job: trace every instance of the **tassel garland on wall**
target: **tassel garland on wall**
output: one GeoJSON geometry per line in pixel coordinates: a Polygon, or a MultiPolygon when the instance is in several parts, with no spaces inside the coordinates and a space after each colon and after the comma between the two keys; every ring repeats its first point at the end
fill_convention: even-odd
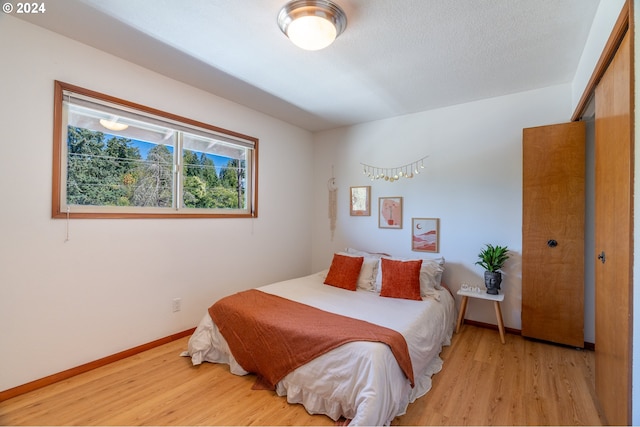
{"type": "Polygon", "coordinates": [[[373,181],[382,179],[393,183],[401,178],[412,178],[416,175],[420,174],[421,170],[424,169],[424,161],[428,156],[422,158],[408,164],[397,167],[380,167],[361,163],[364,175],[368,176],[373,181]]]}

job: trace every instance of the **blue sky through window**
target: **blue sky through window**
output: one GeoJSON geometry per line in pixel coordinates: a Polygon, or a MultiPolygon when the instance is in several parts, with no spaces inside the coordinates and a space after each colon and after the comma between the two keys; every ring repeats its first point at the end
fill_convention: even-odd
{"type": "MultiPolygon", "coordinates": [[[[157,144],[139,140],[135,140],[131,139],[132,146],[138,148],[142,159],[147,160],[148,152],[157,144]]],[[[206,157],[213,161],[216,169],[216,174],[219,175],[222,168],[226,167],[227,163],[232,159],[228,157],[205,153],[206,157]]],[[[118,136],[110,134],[105,134],[105,141],[118,136]]],[[[167,145],[169,152],[173,154],[175,148],[171,145],[167,145]]],[[[201,152],[194,151],[200,156],[201,152]]]]}

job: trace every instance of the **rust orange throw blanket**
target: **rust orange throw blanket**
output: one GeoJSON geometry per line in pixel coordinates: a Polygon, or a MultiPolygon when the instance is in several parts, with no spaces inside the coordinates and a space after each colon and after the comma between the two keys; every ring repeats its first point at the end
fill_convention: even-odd
{"type": "Polygon", "coordinates": [[[235,359],[245,370],[256,374],[258,379],[254,388],[275,389],[275,385],[290,372],[317,357],[343,344],[354,341],[373,341],[387,344],[413,387],[414,383],[413,371],[407,345],[403,335],[393,330],[364,321],[331,313],[303,304],[253,289],[222,298],[207,310],[226,340],[235,359]]]}

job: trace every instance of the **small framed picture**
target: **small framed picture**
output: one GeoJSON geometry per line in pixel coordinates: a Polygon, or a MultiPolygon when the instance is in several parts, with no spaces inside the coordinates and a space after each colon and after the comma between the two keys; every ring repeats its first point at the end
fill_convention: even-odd
{"type": "Polygon", "coordinates": [[[412,218],[412,251],[432,252],[436,253],[439,252],[439,218],[412,218]]]}
{"type": "Polygon", "coordinates": [[[350,188],[350,216],[371,216],[370,205],[370,196],[371,186],[355,186],[350,188]]]}
{"type": "Polygon", "coordinates": [[[402,229],[403,201],[402,197],[379,197],[379,228],[402,229]]]}

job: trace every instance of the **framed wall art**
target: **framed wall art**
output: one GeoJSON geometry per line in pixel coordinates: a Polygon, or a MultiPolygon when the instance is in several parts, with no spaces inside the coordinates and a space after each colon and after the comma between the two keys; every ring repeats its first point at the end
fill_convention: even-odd
{"type": "Polygon", "coordinates": [[[412,218],[412,251],[432,252],[436,253],[439,252],[439,218],[412,218]]]}
{"type": "Polygon", "coordinates": [[[371,186],[355,186],[350,188],[350,216],[371,216],[370,203],[370,198],[371,186]]]}
{"type": "Polygon", "coordinates": [[[402,197],[379,197],[379,228],[402,229],[402,204],[403,200],[402,197]]]}

